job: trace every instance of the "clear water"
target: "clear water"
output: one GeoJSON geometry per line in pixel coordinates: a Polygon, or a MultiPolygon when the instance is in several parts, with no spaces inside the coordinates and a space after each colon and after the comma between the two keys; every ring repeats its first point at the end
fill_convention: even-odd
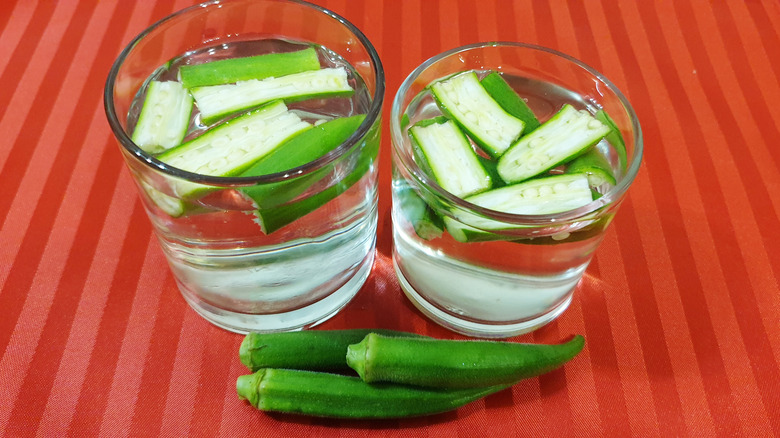
{"type": "MultiPolygon", "coordinates": [[[[549,322],[563,312],[571,300],[573,291],[584,272],[602,238],[609,216],[597,227],[575,225],[563,231],[551,232],[532,240],[498,241],[464,243],[456,241],[445,231],[441,237],[425,240],[418,236],[399,199],[403,191],[409,189],[409,182],[395,169],[393,182],[394,266],[404,292],[421,311],[444,326],[464,334],[485,337],[507,337],[531,331],[549,322]]],[[[591,105],[576,94],[562,88],[522,78],[504,76],[507,81],[527,103],[541,121],[548,119],[566,103],[585,109],[594,110],[591,105]]],[[[413,101],[407,110],[411,123],[442,114],[427,91],[413,101]]],[[[617,155],[609,143],[604,141],[597,146],[613,165],[616,177],[621,178],[617,155]]],[[[598,192],[609,187],[592,187],[598,192]]],[[[563,169],[552,169],[550,173],[560,173],[563,169]]]]}
{"type": "MultiPolygon", "coordinates": [[[[368,276],[373,260],[376,230],[376,166],[372,165],[354,185],[324,205],[279,230],[265,235],[257,223],[253,205],[237,190],[230,188],[211,190],[198,199],[190,200],[191,209],[184,216],[172,217],[162,211],[148,197],[144,197],[148,212],[181,291],[193,308],[213,323],[237,332],[294,330],[314,325],[333,315],[353,297],[368,276]]],[[[319,48],[320,61],[325,66],[346,66],[350,74],[350,81],[356,92],[352,98],[318,99],[287,105],[290,109],[309,122],[367,113],[370,103],[370,95],[361,79],[345,61],[326,49],[319,48]]],[[[301,49],[295,42],[279,40],[263,40],[233,43],[182,55],[157,71],[150,79],[175,80],[179,66],[212,60],[301,49]]],[[[334,186],[357,166],[357,153],[350,153],[333,164],[315,185],[292,199],[279,202],[282,207],[293,204],[334,186]]],[[[212,127],[203,124],[196,109],[192,115],[189,132],[185,141],[212,127]]],[[[131,107],[128,123],[129,130],[134,127],[144,96],[143,89],[131,107]]],[[[377,136],[366,138],[366,147],[379,147],[377,136]]]]}

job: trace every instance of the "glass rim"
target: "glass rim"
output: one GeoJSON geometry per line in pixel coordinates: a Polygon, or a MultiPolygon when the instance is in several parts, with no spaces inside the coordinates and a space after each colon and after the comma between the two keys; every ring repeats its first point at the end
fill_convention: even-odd
{"type": "Polygon", "coordinates": [[[236,3],[242,0],[212,0],[190,6],[175,12],[157,21],[142,31],[127,44],[112,65],[104,87],[104,108],[111,130],[123,149],[145,166],[168,175],[192,182],[217,186],[248,185],[279,182],[309,174],[331,163],[345,154],[366,137],[381,114],[385,90],[385,75],[379,55],[373,45],[361,30],[340,15],[328,9],[304,0],[269,0],[278,3],[290,3],[313,9],[337,21],[356,37],[368,54],[376,77],[376,84],[370,105],[365,118],[354,133],[341,144],[321,157],[302,165],[280,172],[257,176],[232,177],[206,175],[188,171],[171,166],[159,160],[136,145],[122,126],[117,116],[113,95],[117,75],[124,62],[138,43],[161,26],[179,17],[204,8],[219,7],[226,4],[236,3]]]}
{"type": "Polygon", "coordinates": [[[633,108],[623,93],[605,76],[585,63],[571,56],[553,49],[533,44],[507,41],[492,41],[475,43],[461,46],[445,51],[426,60],[411,72],[402,83],[395,96],[391,106],[390,126],[394,156],[398,157],[408,172],[416,179],[418,184],[425,187],[436,196],[459,208],[487,218],[513,225],[549,225],[553,223],[563,223],[576,220],[591,214],[604,207],[611,205],[625,193],[637,176],[641,164],[643,152],[643,141],[641,127],[633,108]],[[617,98],[631,121],[634,148],[631,161],[622,179],[602,196],[581,207],[558,213],[533,215],[508,213],[478,206],[445,190],[422,170],[414,161],[411,154],[402,149],[405,137],[399,122],[404,110],[401,106],[405,95],[423,71],[439,61],[456,54],[476,49],[499,46],[504,47],[514,47],[544,52],[567,61],[583,69],[607,87],[617,98]]]}

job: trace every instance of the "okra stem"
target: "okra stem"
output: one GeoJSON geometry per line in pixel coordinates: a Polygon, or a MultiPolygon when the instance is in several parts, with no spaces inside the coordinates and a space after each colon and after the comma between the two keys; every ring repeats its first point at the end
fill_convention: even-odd
{"type": "Polygon", "coordinates": [[[576,356],[584,346],[584,338],[578,335],[566,343],[555,345],[524,344],[509,342],[485,341],[469,341],[399,338],[390,338],[375,334],[369,334],[359,343],[348,347],[347,362],[366,383],[383,382],[442,388],[473,388],[513,384],[523,379],[540,375],[558,368],[576,356]]]}
{"type": "Polygon", "coordinates": [[[368,384],[356,377],[309,371],[282,369],[262,369],[253,374],[238,377],[236,386],[239,398],[244,399],[260,410],[336,418],[369,419],[396,418],[428,415],[449,411],[508,387],[503,385],[480,388],[452,389],[427,388],[392,384],[368,384]]]}

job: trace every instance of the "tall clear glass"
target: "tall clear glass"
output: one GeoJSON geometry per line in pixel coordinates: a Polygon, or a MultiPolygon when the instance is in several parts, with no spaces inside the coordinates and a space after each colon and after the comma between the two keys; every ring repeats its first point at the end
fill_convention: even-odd
{"type": "MultiPolygon", "coordinates": [[[[144,30],[120,54],[108,76],[103,97],[108,120],[184,299],[201,315],[216,325],[235,332],[300,330],[318,324],[342,309],[363,285],[371,269],[374,255],[377,215],[377,159],[385,76],[377,53],[363,33],[345,19],[321,7],[297,0],[227,0],[208,2],[179,11],[144,30]],[[144,151],[130,139],[140,111],[142,94],[151,77],[176,81],[178,66],[252,55],[292,51],[315,46],[322,66],[344,66],[354,93],[350,98],[322,98],[286,103],[289,110],[312,124],[342,116],[365,114],[365,118],[352,135],[329,152],[310,162],[285,171],[260,176],[209,176],[174,168],[144,151]],[[259,198],[245,195],[250,192],[264,194],[259,198]],[[199,190],[180,190],[197,186],[199,190]]],[[[195,109],[190,127],[197,131],[206,130],[195,109]]]]}
{"type": "Polygon", "coordinates": [[[576,59],[549,49],[520,43],[498,42],[471,45],[451,50],[427,60],[408,76],[396,94],[390,120],[393,143],[393,209],[394,265],[402,289],[416,307],[439,324],[466,335],[491,338],[509,337],[531,331],[553,320],[566,309],[580,280],[639,168],[642,154],[642,140],[640,126],[632,108],[621,92],[601,74],[576,59]],[[582,207],[561,213],[540,215],[518,215],[487,209],[461,199],[444,190],[422,169],[415,155],[407,129],[416,122],[442,114],[426,87],[436,80],[466,70],[476,70],[481,77],[489,71],[499,72],[507,82],[526,102],[541,122],[548,119],[566,103],[593,113],[602,110],[611,116],[624,138],[626,158],[619,157],[615,148],[603,141],[596,146],[614,169],[617,184],[598,187],[600,197],[582,207]],[[451,227],[473,231],[473,240],[463,235],[453,238],[451,227]]]}

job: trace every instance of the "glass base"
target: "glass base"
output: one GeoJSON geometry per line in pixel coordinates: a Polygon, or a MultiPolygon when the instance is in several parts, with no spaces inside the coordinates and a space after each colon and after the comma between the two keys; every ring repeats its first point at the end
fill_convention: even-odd
{"type": "Polygon", "coordinates": [[[399,268],[394,258],[393,263],[396,274],[402,290],[415,307],[434,322],[454,332],[468,336],[483,338],[506,338],[519,335],[533,331],[551,322],[563,313],[569,306],[573,297],[573,290],[569,292],[568,296],[557,305],[544,314],[532,319],[514,323],[482,323],[459,318],[449,313],[443,311],[427,300],[416,291],[399,268]]]}
{"type": "Polygon", "coordinates": [[[245,334],[249,332],[276,332],[301,330],[315,326],[331,318],[350,302],[364,284],[370,274],[374,259],[374,251],[370,251],[351,279],[334,292],[318,301],[304,307],[287,312],[271,314],[251,314],[234,312],[216,307],[196,298],[179,284],[180,291],[185,300],[194,310],[208,321],[222,328],[236,333],[245,334]]]}

